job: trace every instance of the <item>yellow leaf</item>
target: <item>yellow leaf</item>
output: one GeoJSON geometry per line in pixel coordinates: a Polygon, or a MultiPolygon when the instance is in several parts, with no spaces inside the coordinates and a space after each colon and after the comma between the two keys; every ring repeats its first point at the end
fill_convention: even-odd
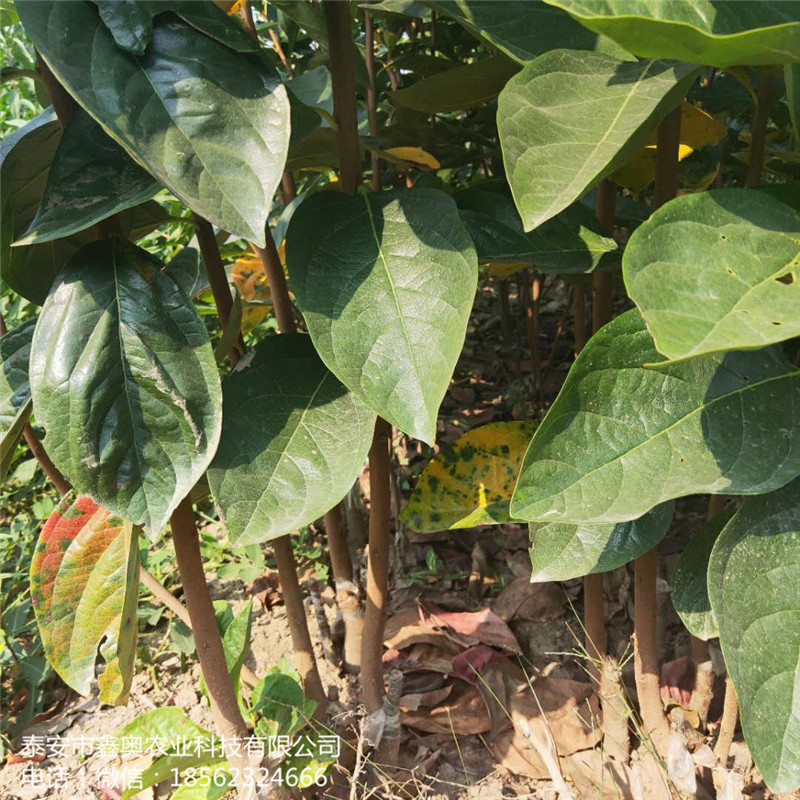
{"type": "Polygon", "coordinates": [[[267,278],[259,258],[237,258],[232,271],[233,281],[243,300],[242,329],[245,334],[266,317],[270,309],[271,296],[267,278]]]}
{"type": "Polygon", "coordinates": [[[383,153],[389,156],[393,159],[412,163],[418,166],[436,170],[440,169],[440,162],[433,156],[422,148],[406,146],[387,148],[383,153]]]}
{"type": "Polygon", "coordinates": [[[399,518],[412,530],[422,533],[427,533],[486,524],[499,524],[510,521],[509,505],[523,457],[536,428],[536,423],[528,421],[491,423],[474,429],[461,436],[454,444],[438,453],[426,466],[399,518]]]}
{"type": "Polygon", "coordinates": [[[493,277],[500,278],[507,278],[516,273],[527,268],[529,265],[522,262],[506,261],[493,261],[485,263],[486,272],[493,277]]]}
{"type": "MultiPolygon", "coordinates": [[[[679,150],[679,160],[683,160],[696,150],[720,140],[725,136],[725,128],[710,115],[698,107],[684,101],[681,108],[681,130],[679,150]]],[[[611,180],[637,194],[651,183],[655,175],[655,162],[657,131],[653,130],[647,145],[636,152],[628,163],[610,176],[611,180]]]]}
{"type": "Polygon", "coordinates": [[[245,0],[214,0],[215,4],[227,14],[231,16],[235,15],[244,5],[245,0]]]}

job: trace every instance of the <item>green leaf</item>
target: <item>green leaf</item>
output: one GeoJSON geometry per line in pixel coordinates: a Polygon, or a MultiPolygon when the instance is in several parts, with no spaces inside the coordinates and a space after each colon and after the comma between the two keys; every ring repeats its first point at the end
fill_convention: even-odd
{"type": "Polygon", "coordinates": [[[243,364],[224,381],[224,420],[220,446],[208,472],[209,483],[232,540],[239,544],[267,541],[290,532],[317,519],[343,498],[358,477],[371,442],[376,416],[357,401],[323,364],[307,335],[284,334],[265,339],[250,352],[243,364]]]}
{"type": "Polygon", "coordinates": [[[800,273],[800,222],[794,210],[763,192],[746,189],[725,189],[681,196],[664,205],[633,233],[623,256],[624,277],[629,296],[638,306],[659,351],[674,360],[725,350],[757,348],[800,335],[800,273]]]}
{"type": "Polygon", "coordinates": [[[499,97],[497,120],[507,176],[526,231],[531,230],[562,211],[625,162],[629,154],[645,142],[652,128],[681,100],[696,74],[696,68],[686,64],[664,61],[627,62],[602,54],[570,50],[556,50],[542,55],[509,81],[499,97]]]}
{"type": "Polygon", "coordinates": [[[664,2],[660,0],[546,0],[569,12],[583,25],[592,31],[609,36],[631,53],[652,58],[670,58],[717,67],[748,65],[780,64],[800,60],[800,4],[794,0],[759,0],[755,2],[719,2],[715,0],[692,0],[688,2],[664,2]]]}
{"type": "Polygon", "coordinates": [[[736,689],[744,735],[753,758],[768,787],[775,793],[789,792],[800,786],[800,752],[794,745],[800,736],[800,699],[796,689],[800,676],[800,527],[800,481],[796,480],[780,490],[765,496],[746,499],[718,538],[711,555],[708,573],[708,592],[719,627],[720,642],[727,667],[736,689]]]}
{"type": "Polygon", "coordinates": [[[454,68],[421,80],[406,88],[392,92],[391,99],[395,104],[426,113],[445,113],[472,108],[496,97],[511,77],[519,71],[519,65],[503,56],[491,56],[479,61],[454,68]]]}
{"type": "Polygon", "coordinates": [[[601,50],[624,57],[622,48],[617,48],[611,40],[606,40],[589,31],[561,10],[533,0],[442,0],[430,4],[437,10],[453,18],[476,36],[521,63],[529,62],[545,52],[558,48],[566,48],[578,50],[601,50]]]}
{"type": "Polygon", "coordinates": [[[784,68],[784,80],[786,92],[786,99],[794,132],[795,137],[800,137],[800,63],[795,63],[791,64],[786,64],[784,68]]]}
{"type": "Polygon", "coordinates": [[[732,516],[732,513],[721,513],[712,518],[697,532],[689,540],[673,572],[670,588],[671,599],[674,607],[688,631],[694,636],[705,641],[719,636],[718,626],[709,600],[707,579],[709,560],[713,547],[719,535],[732,516]]]}
{"type": "Polygon", "coordinates": [[[22,245],[50,241],[84,230],[118,212],[143,203],[151,198],[160,188],[160,184],[132,160],[123,149],[107,136],[88,114],[80,111],[69,123],[62,136],[53,159],[37,213],[27,230],[15,244],[22,245]]]}
{"type": "Polygon", "coordinates": [[[473,244],[461,224],[454,201],[443,192],[430,189],[414,189],[351,197],[327,192],[309,197],[294,213],[287,234],[287,261],[292,287],[317,350],[328,367],[362,403],[405,432],[429,443],[434,442],[438,409],[446,391],[462,347],[477,284],[477,259],[473,244]]]}
{"type": "Polygon", "coordinates": [[[285,90],[259,54],[240,54],[169,15],[155,19],[152,38],[144,56],[136,56],[119,49],[91,3],[22,0],[18,8],[25,30],[52,70],[73,96],[129,153],[189,207],[218,226],[264,246],[266,222],[274,192],[283,171],[289,140],[289,105],[285,90]]]}
{"type": "Polygon", "coordinates": [[[193,775],[191,783],[186,782],[179,786],[170,796],[170,800],[219,800],[234,788],[233,780],[228,769],[227,761],[220,761],[215,763],[208,764],[198,768],[197,773],[193,775]],[[209,784],[204,786],[206,773],[209,775],[209,784]],[[223,777],[228,778],[223,783],[223,777]]]}
{"type": "Polygon", "coordinates": [[[239,683],[241,670],[246,658],[250,645],[250,639],[252,620],[252,597],[247,604],[225,629],[222,640],[226,661],[227,668],[234,688],[234,693],[238,696],[239,683]]]}
{"type": "Polygon", "coordinates": [[[574,204],[530,233],[523,232],[522,222],[511,198],[499,192],[478,185],[457,193],[454,198],[459,208],[461,218],[476,247],[479,259],[482,263],[497,262],[512,262],[526,264],[548,273],[567,274],[587,272],[595,268],[604,254],[617,250],[616,242],[604,234],[595,214],[580,203],[574,204]]]}
{"type": "Polygon", "coordinates": [[[400,519],[413,531],[425,533],[490,524],[501,524],[510,521],[509,504],[524,453],[536,428],[536,423],[527,421],[492,423],[478,427],[462,435],[450,446],[443,449],[429,461],[419,478],[412,494],[400,515],[400,519]]]}
{"type": "Polygon", "coordinates": [[[87,245],[60,273],[43,308],[34,335],[30,361],[31,385],[37,419],[47,431],[46,446],[52,460],[79,491],[90,495],[107,508],[156,533],[205,471],[217,447],[221,424],[221,390],[208,335],[193,303],[161,269],[160,261],[126,241],[113,239],[87,245]]]}
{"type": "Polygon", "coordinates": [[[12,462],[15,450],[32,410],[29,380],[29,357],[36,320],[33,319],[0,337],[0,482],[4,481],[12,462]]]}
{"type": "Polygon", "coordinates": [[[197,248],[187,245],[174,256],[164,268],[168,276],[172,278],[189,297],[195,298],[210,286],[206,270],[197,248]]]}
{"type": "Polygon", "coordinates": [[[84,696],[90,693],[98,647],[107,667],[99,678],[101,702],[120,705],[127,702],[133,674],[137,633],[137,610],[139,579],[138,545],[131,524],[99,506],[87,496],[69,493],[51,515],[41,532],[31,564],[31,595],[41,638],[48,661],[69,686],[84,696]]]}
{"type": "Polygon", "coordinates": [[[537,431],[526,454],[511,506],[512,517],[531,521],[614,522],[636,519],[659,503],[688,494],[756,494],[774,490],[800,474],[800,451],[791,443],[800,433],[800,417],[790,411],[800,400],[800,372],[787,361],[779,347],[701,356],[687,361],[654,363],[660,358],[637,310],[630,310],[596,332],[576,360],[558,396],[537,431]]]}
{"type": "Polygon", "coordinates": [[[531,545],[532,582],[565,581],[588,574],[609,572],[628,563],[656,547],[668,532],[674,512],[674,503],[668,502],[657,506],[638,519],[619,523],[577,524],[554,522],[534,522],[529,525],[531,545]]]}
{"type": "Polygon", "coordinates": [[[316,708],[316,703],[306,699],[299,681],[291,675],[283,673],[276,669],[262,679],[253,692],[251,712],[256,720],[256,731],[258,736],[291,736],[304,727],[316,708]]]}
{"type": "Polygon", "coordinates": [[[242,52],[256,51],[259,47],[240,25],[231,20],[216,4],[207,0],[123,0],[93,0],[98,7],[100,17],[113,36],[117,45],[135,55],[144,54],[153,32],[153,19],[156,15],[167,12],[175,13],[193,27],[234,50],[242,52]]]}

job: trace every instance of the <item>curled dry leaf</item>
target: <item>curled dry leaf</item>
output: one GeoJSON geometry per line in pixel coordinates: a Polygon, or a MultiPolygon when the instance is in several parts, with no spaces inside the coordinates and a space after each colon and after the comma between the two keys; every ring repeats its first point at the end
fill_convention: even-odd
{"type": "Polygon", "coordinates": [[[562,616],[565,612],[565,593],[558,583],[553,582],[538,584],[532,584],[528,578],[519,578],[512,581],[501,593],[493,605],[493,609],[498,616],[506,622],[516,618],[534,621],[542,621],[551,620],[562,616]]]}

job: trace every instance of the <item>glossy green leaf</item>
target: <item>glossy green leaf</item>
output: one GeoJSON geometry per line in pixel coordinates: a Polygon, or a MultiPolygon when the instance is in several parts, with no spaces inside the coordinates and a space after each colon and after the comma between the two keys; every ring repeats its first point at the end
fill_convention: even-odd
{"type": "Polygon", "coordinates": [[[413,491],[399,518],[412,530],[422,533],[509,522],[509,504],[524,453],[536,428],[536,423],[527,421],[492,423],[478,427],[462,435],[450,446],[443,449],[429,461],[419,478],[413,491]]]}
{"type": "Polygon", "coordinates": [[[187,245],[174,256],[165,267],[166,272],[180,287],[189,297],[194,298],[209,287],[208,278],[204,263],[197,248],[187,245]]]}
{"type": "Polygon", "coordinates": [[[633,233],[623,256],[624,277],[629,296],[638,306],[660,352],[672,360],[725,350],[757,348],[800,335],[800,221],[795,210],[762,192],[745,189],[724,189],[681,196],[664,205],[633,233]]]}
{"type": "Polygon", "coordinates": [[[206,329],[191,301],[163,271],[158,260],[128,242],[112,239],[87,245],[60,273],[40,315],[33,340],[30,362],[31,388],[38,421],[46,428],[46,447],[52,460],[79,491],[90,495],[107,508],[156,533],[205,471],[217,447],[221,424],[221,395],[219,379],[206,329]]]}
{"type": "Polygon", "coordinates": [[[615,523],[588,523],[536,522],[530,523],[532,582],[565,581],[588,574],[609,572],[630,562],[657,546],[668,532],[674,512],[674,503],[669,502],[658,505],[638,519],[615,523]]]}
{"type": "Polygon", "coordinates": [[[93,0],[97,6],[102,20],[113,36],[117,45],[135,55],[144,54],[153,32],[153,19],[158,14],[172,12],[197,29],[236,51],[244,52],[257,50],[258,46],[240,25],[233,21],[214,3],[207,0],[93,0]]]}
{"type": "Polygon", "coordinates": [[[496,97],[511,77],[519,71],[519,65],[503,56],[491,56],[482,60],[439,73],[415,83],[408,87],[392,92],[391,97],[393,103],[425,113],[444,113],[472,108],[496,97]]]}
{"type": "Polygon", "coordinates": [[[259,54],[239,54],[170,15],[156,17],[151,41],[143,57],[120,50],[91,3],[22,0],[18,8],[25,30],[52,70],[75,98],[131,155],[193,210],[220,227],[264,246],[265,226],[273,195],[284,168],[289,138],[289,105],[285,89],[259,54]]]}
{"type": "Polygon", "coordinates": [[[482,263],[495,262],[517,262],[534,267],[545,273],[569,274],[590,271],[596,267],[603,255],[617,249],[616,241],[604,234],[594,213],[581,204],[574,204],[533,231],[525,234],[519,214],[511,198],[502,193],[478,186],[456,193],[454,198],[459,208],[461,218],[476,247],[479,259],[482,263]]]}
{"type": "Polygon", "coordinates": [[[461,224],[455,202],[443,192],[431,189],[415,189],[349,197],[328,192],[309,197],[294,213],[287,234],[287,261],[292,287],[316,348],[326,365],[362,403],[405,432],[430,443],[435,439],[436,417],[462,347],[477,284],[477,260],[473,244],[461,224]]]}
{"type": "Polygon", "coordinates": [[[644,143],[652,128],[681,100],[696,74],[696,68],[686,64],[664,61],[627,62],[606,55],[572,50],[556,50],[542,55],[509,81],[499,96],[497,121],[508,180],[526,230],[533,229],[569,206],[623,163],[631,152],[644,143]]]}
{"type": "Polygon", "coordinates": [[[686,545],[672,575],[670,590],[673,606],[687,629],[693,636],[705,641],[719,636],[717,622],[710,604],[707,581],[709,560],[714,545],[719,535],[731,517],[731,513],[722,513],[713,518],[694,534],[686,545]]]}
{"type": "Polygon", "coordinates": [[[437,10],[453,18],[479,38],[521,63],[529,62],[543,53],[556,48],[566,48],[578,50],[616,50],[618,54],[624,52],[610,40],[604,40],[573,20],[569,14],[537,0],[446,0],[438,0],[430,4],[437,10]]]}
{"type": "Polygon", "coordinates": [[[537,431],[526,454],[511,506],[512,517],[531,521],[614,522],[636,519],[660,502],[690,494],[756,494],[775,490],[800,474],[800,452],[792,443],[800,433],[800,415],[792,411],[800,402],[800,372],[787,361],[779,347],[702,356],[680,362],[655,363],[660,358],[637,310],[630,310],[596,332],[576,360],[558,396],[537,431]]]}
{"type": "Polygon", "coordinates": [[[776,793],[790,792],[800,786],[800,751],[795,744],[800,738],[800,698],[796,688],[800,679],[800,496],[800,481],[796,480],[773,494],[746,499],[716,541],[709,563],[708,588],[712,608],[717,620],[723,655],[738,698],[743,731],[751,754],[768,787],[776,793]]]}
{"type": "Polygon", "coordinates": [[[777,64],[800,60],[800,3],[795,0],[698,0],[671,2],[660,0],[546,0],[551,4],[566,10],[588,29],[608,36],[635,55],[656,58],[669,58],[719,67],[777,64]]]}
{"type": "Polygon", "coordinates": [[[12,462],[15,450],[32,410],[29,380],[29,359],[32,336],[37,321],[34,319],[4,334],[0,339],[0,482],[4,481],[12,462]]]}
{"type": "Polygon", "coordinates": [[[118,212],[143,203],[151,198],[160,188],[160,184],[132,160],[123,149],[101,129],[87,113],[79,112],[69,123],[62,136],[52,161],[37,213],[27,230],[17,241],[17,246],[50,241],[84,230],[118,212]]]}
{"type": "Polygon", "coordinates": [[[240,675],[250,646],[250,642],[252,623],[252,597],[245,606],[226,628],[222,640],[226,661],[227,668],[234,688],[234,692],[238,695],[240,675]]]}
{"type": "Polygon", "coordinates": [[[31,597],[45,653],[50,663],[65,683],[84,696],[90,693],[98,647],[106,666],[99,680],[101,701],[113,704],[125,704],[128,698],[134,667],[137,632],[137,611],[139,579],[138,544],[131,524],[99,506],[87,496],[69,493],[51,515],[42,530],[31,563],[31,597]]]}
{"type": "Polygon", "coordinates": [[[285,334],[263,340],[224,382],[224,421],[220,446],[208,472],[209,483],[232,540],[240,544],[266,541],[289,533],[317,519],[341,500],[353,485],[363,465],[372,437],[375,415],[358,402],[322,363],[307,335],[285,334]]]}

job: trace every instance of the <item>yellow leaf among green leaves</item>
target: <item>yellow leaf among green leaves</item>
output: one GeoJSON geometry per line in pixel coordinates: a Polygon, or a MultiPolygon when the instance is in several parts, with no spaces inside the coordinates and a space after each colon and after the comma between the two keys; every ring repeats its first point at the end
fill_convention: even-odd
{"type": "Polygon", "coordinates": [[[423,149],[418,147],[407,146],[391,147],[378,153],[382,155],[389,157],[389,160],[403,162],[415,165],[420,168],[435,170],[440,169],[440,162],[432,155],[423,149]]]}
{"type": "Polygon", "coordinates": [[[474,429],[461,436],[456,442],[436,455],[425,468],[400,518],[410,529],[422,533],[469,527],[485,524],[499,524],[510,521],[509,505],[523,457],[536,428],[536,423],[528,421],[491,423],[474,429]]]}
{"type": "Polygon", "coordinates": [[[496,278],[504,279],[528,268],[530,265],[523,262],[509,261],[490,261],[485,264],[485,268],[488,274],[496,278]]]}
{"type": "MultiPolygon", "coordinates": [[[[681,129],[679,151],[679,160],[683,160],[698,149],[721,140],[725,135],[725,128],[710,115],[698,107],[684,101],[681,108],[681,129]]],[[[647,145],[637,151],[629,162],[610,176],[611,180],[637,194],[649,185],[655,177],[655,168],[657,132],[654,130],[647,145]]]]}
{"type": "Polygon", "coordinates": [[[242,299],[243,306],[242,315],[242,333],[247,333],[266,317],[272,305],[270,289],[262,263],[259,258],[245,257],[236,260],[232,272],[232,279],[242,299]]]}

